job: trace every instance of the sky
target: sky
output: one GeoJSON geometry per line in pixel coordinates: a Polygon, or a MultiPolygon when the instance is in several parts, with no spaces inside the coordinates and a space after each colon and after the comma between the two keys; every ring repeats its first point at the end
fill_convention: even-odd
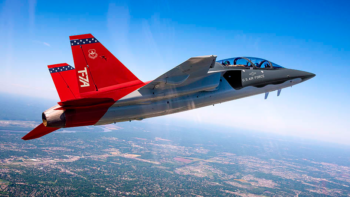
{"type": "Polygon", "coordinates": [[[273,133],[350,145],[350,123],[349,119],[350,99],[349,75],[350,49],[350,22],[349,1],[247,1],[184,1],[180,0],[174,1],[161,0],[157,1],[57,1],[31,0],[27,1],[9,0],[0,0],[0,35],[2,40],[0,47],[0,93],[9,93],[24,97],[35,97],[39,99],[49,99],[59,101],[54,85],[47,69],[47,65],[65,62],[74,65],[69,42],[69,35],[91,33],[138,77],[144,81],[152,80],[191,57],[206,55],[217,55],[218,60],[232,57],[247,56],[264,58],[288,68],[302,70],[315,73],[316,77],[304,83],[283,90],[279,98],[273,91],[266,101],[263,95],[259,95],[164,117],[150,119],[155,122],[162,120],[213,126],[220,125],[234,129],[273,133]]]}

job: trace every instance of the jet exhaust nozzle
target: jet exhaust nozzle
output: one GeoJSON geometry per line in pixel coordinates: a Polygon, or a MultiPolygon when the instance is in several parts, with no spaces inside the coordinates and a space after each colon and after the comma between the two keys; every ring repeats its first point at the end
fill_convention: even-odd
{"type": "Polygon", "coordinates": [[[42,115],[43,125],[46,127],[61,128],[65,127],[66,123],[65,111],[63,110],[56,110],[57,106],[55,106],[43,112],[42,115]]]}

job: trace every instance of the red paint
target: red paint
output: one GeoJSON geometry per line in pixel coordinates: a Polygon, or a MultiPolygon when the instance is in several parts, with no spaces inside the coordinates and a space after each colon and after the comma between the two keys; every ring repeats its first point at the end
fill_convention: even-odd
{"type": "Polygon", "coordinates": [[[59,67],[66,66],[69,64],[65,63],[60,63],[58,64],[48,65],[48,68],[54,68],[59,67]]]}
{"type": "MultiPolygon", "coordinates": [[[[95,125],[103,116],[107,111],[114,103],[115,102],[111,103],[106,103],[102,105],[91,106],[87,108],[80,108],[70,109],[66,111],[66,127],[73,127],[80,126],[95,125]]],[[[101,96],[106,95],[110,96],[116,101],[128,94],[134,91],[143,86],[144,86],[144,84],[140,84],[138,85],[130,86],[112,91],[107,92],[101,96]]]]}
{"type": "MultiPolygon", "coordinates": [[[[69,70],[60,72],[51,73],[51,76],[55,85],[57,91],[61,101],[64,101],[73,99],[80,98],[79,90],[78,89],[78,85],[76,82],[76,73],[74,68],[73,70],[69,70]]],[[[60,64],[50,65],[49,64],[48,68],[54,68],[59,67],[66,66],[69,64],[65,63],[60,64]]]]}
{"type": "MultiPolygon", "coordinates": [[[[91,95],[97,93],[102,89],[107,87],[110,88],[113,86],[131,82],[138,84],[142,82],[127,68],[107,49],[99,42],[95,43],[84,44],[80,42],[80,45],[75,45],[71,46],[76,70],[77,74],[77,79],[79,87],[80,94],[88,93],[91,95]],[[87,83],[82,82],[82,78],[86,77],[81,75],[86,73],[88,76],[88,86],[86,85],[87,83]]],[[[76,36],[71,36],[71,41],[73,37],[76,39],[93,38],[91,34],[85,34],[87,35],[76,36]]]]}
{"type": "MultiPolygon", "coordinates": [[[[94,125],[98,122],[112,105],[121,98],[147,84],[142,82],[111,53],[100,43],[78,44],[74,45],[75,41],[71,47],[75,65],[75,69],[61,72],[52,73],[52,77],[61,100],[59,109],[65,109],[66,127],[70,127],[94,125]]],[[[46,127],[42,124],[22,138],[26,140],[40,137],[58,129],[46,127]]],[[[82,35],[70,36],[70,40],[94,38],[90,33],[82,35]]],[[[64,63],[64,64],[49,65],[49,68],[54,68],[69,65],[64,63]]]]}
{"type": "Polygon", "coordinates": [[[78,107],[95,105],[104,103],[108,103],[113,102],[114,104],[114,100],[111,98],[82,98],[80,99],[75,99],[62,102],[58,102],[59,105],[65,108],[66,107],[78,107]]]}
{"type": "Polygon", "coordinates": [[[67,110],[71,109],[72,110],[85,109],[89,109],[94,107],[98,107],[102,108],[107,106],[108,107],[109,107],[115,103],[114,100],[113,102],[109,102],[96,104],[86,106],[82,105],[76,106],[72,106],[58,107],[54,109],[57,110],[67,110]]]}
{"type": "MultiPolygon", "coordinates": [[[[99,42],[98,43],[94,43],[75,45],[71,46],[77,75],[77,80],[79,87],[81,98],[96,98],[105,99],[111,98],[114,102],[107,102],[101,103],[97,100],[79,100],[74,102],[81,102],[81,104],[77,104],[64,107],[63,108],[67,109],[66,114],[66,127],[70,127],[90,125],[96,124],[113,104],[116,101],[146,84],[141,81],[126,67],[107,49],[99,42]],[[80,81],[80,75],[79,71],[85,71],[86,68],[89,81],[89,87],[80,87],[85,84],[80,81]]],[[[70,40],[80,39],[95,38],[90,34],[71,36],[70,40]]]]}
{"type": "Polygon", "coordinates": [[[93,38],[95,37],[91,34],[84,34],[80,35],[76,35],[68,37],[71,39],[69,40],[83,39],[89,38],[93,38]]]}
{"type": "Polygon", "coordinates": [[[95,92],[91,92],[83,93],[82,96],[85,97],[101,98],[110,97],[114,99],[116,101],[118,100],[129,93],[130,93],[138,88],[143,86],[145,85],[143,82],[134,80],[136,81],[132,81],[120,84],[107,87],[99,89],[99,91],[95,92]]]}
{"type": "Polygon", "coordinates": [[[54,131],[60,129],[58,128],[54,128],[46,127],[42,124],[39,125],[34,129],[27,134],[23,137],[21,138],[24,140],[29,140],[38,138],[50,133],[54,131]]]}
{"type": "Polygon", "coordinates": [[[78,85],[78,89],[80,93],[91,92],[95,92],[96,90],[95,84],[92,77],[91,73],[87,66],[84,55],[81,48],[80,49],[80,45],[76,45],[71,47],[75,66],[76,74],[76,82],[74,82],[78,85]],[[87,75],[89,86],[83,87],[81,86],[85,85],[80,81],[86,79],[86,77],[85,75],[87,75]],[[80,77],[84,78],[82,79],[78,78],[80,77]],[[78,73],[80,72],[84,72],[82,73],[78,73]],[[84,77],[83,74],[83,73],[84,73],[84,77]],[[85,71],[86,69],[86,73],[85,71]]]}

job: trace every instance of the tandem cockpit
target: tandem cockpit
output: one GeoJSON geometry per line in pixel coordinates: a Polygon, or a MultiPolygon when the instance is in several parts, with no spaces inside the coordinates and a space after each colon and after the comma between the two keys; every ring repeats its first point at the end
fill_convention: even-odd
{"type": "Polygon", "coordinates": [[[283,68],[283,67],[270,61],[264,59],[252,57],[234,57],[236,58],[232,58],[216,61],[219,63],[223,65],[224,66],[230,67],[245,68],[264,69],[278,69],[283,68]]]}

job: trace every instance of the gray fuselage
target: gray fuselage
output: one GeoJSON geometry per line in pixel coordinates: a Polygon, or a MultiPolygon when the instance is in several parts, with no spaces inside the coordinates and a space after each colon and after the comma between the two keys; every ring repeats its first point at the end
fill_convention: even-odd
{"type": "Polygon", "coordinates": [[[137,120],[185,111],[237,99],[278,90],[298,84],[315,76],[314,74],[302,71],[283,68],[274,69],[231,67],[226,67],[216,62],[215,66],[209,70],[206,76],[197,80],[195,79],[181,86],[178,85],[159,90],[156,89],[145,91],[141,89],[134,91],[116,102],[108,110],[102,118],[98,121],[96,125],[100,125],[126,121],[137,120]]]}

